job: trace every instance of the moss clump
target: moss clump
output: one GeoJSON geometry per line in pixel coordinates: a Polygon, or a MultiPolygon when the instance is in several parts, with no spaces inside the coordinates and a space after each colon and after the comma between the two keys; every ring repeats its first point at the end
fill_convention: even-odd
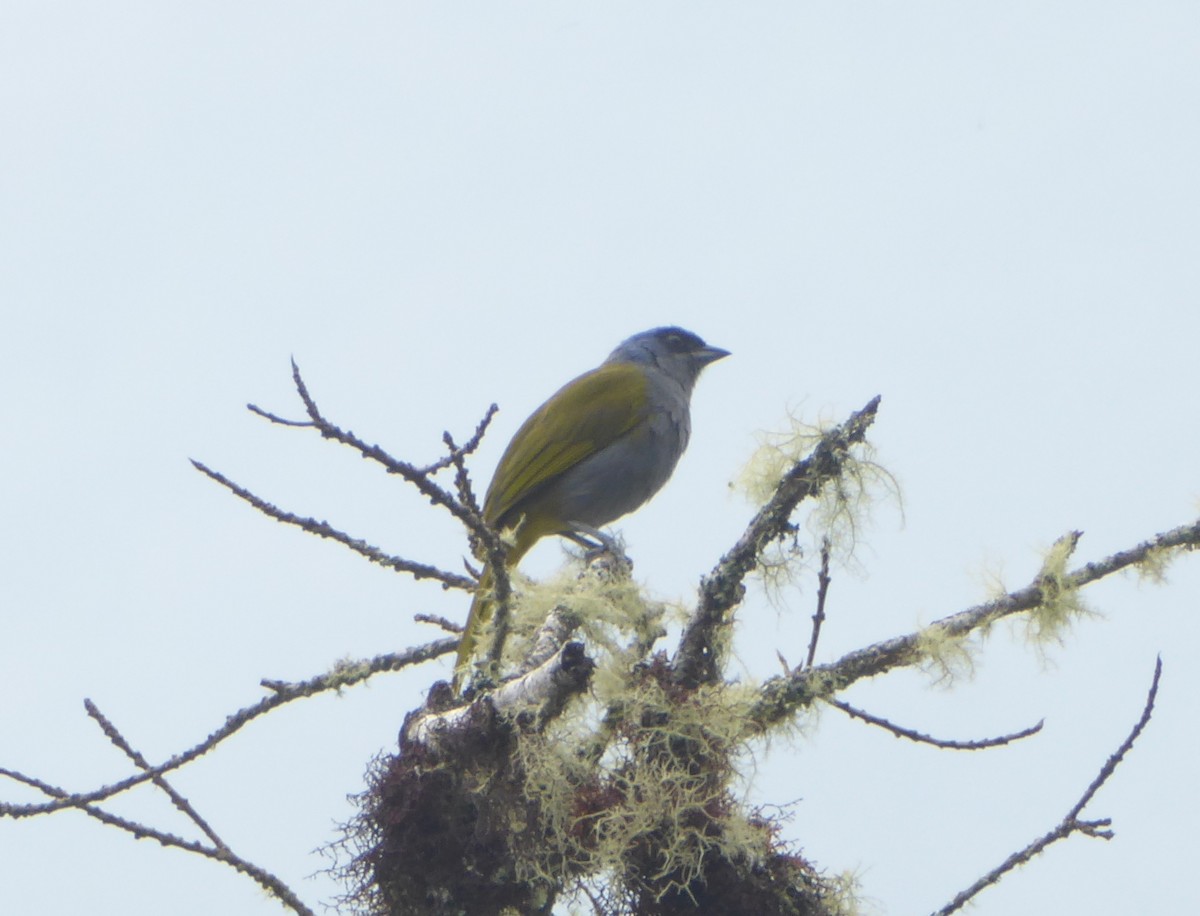
{"type": "Polygon", "coordinates": [[[629,674],[622,692],[608,696],[607,739],[599,755],[581,749],[597,746],[566,735],[565,726],[554,733],[520,736],[517,745],[531,798],[544,820],[539,834],[548,842],[521,865],[531,883],[559,883],[569,899],[575,895],[602,902],[603,912],[616,916],[685,913],[829,914],[824,898],[831,890],[804,859],[778,842],[778,823],[739,804],[731,789],[745,760],[752,731],[748,713],[757,696],[752,688],[726,684],[686,691],[673,682],[667,661],[659,656],[629,674]]]}
{"type": "Polygon", "coordinates": [[[341,902],[369,916],[502,916],[506,913],[549,914],[555,898],[555,888],[537,881],[518,880],[512,870],[512,839],[538,830],[538,810],[525,799],[523,774],[513,764],[514,724],[493,713],[488,703],[474,705],[470,722],[442,735],[433,745],[402,741],[400,753],[377,758],[367,775],[367,789],[358,799],[360,814],[344,828],[342,844],[353,856],[340,875],[353,889],[341,902]]]}

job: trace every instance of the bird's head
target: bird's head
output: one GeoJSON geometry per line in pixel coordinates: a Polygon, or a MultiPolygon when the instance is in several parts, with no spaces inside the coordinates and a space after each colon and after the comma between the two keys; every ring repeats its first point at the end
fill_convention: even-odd
{"type": "Polygon", "coordinates": [[[632,336],[621,343],[608,358],[607,362],[630,362],[657,367],[679,382],[689,392],[703,368],[709,364],[729,355],[729,351],[708,345],[697,335],[680,327],[670,326],[652,329],[632,336]]]}

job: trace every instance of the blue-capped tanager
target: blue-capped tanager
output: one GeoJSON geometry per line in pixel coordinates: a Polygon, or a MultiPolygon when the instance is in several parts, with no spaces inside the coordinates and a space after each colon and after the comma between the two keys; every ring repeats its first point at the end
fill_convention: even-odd
{"type": "MultiPolygon", "coordinates": [[[[707,345],[699,336],[678,327],[661,327],[634,335],[621,343],[600,366],[570,381],[536,410],[517,431],[499,462],[483,503],[483,520],[496,531],[512,531],[504,565],[512,569],[538,540],[549,535],[562,535],[578,540],[643,505],[667,482],[688,443],[690,432],[690,400],[695,382],[705,366],[728,355],[728,351],[707,345]]],[[[455,667],[455,684],[459,683],[474,655],[480,631],[492,615],[492,575],[484,571],[463,632],[455,667]]]]}

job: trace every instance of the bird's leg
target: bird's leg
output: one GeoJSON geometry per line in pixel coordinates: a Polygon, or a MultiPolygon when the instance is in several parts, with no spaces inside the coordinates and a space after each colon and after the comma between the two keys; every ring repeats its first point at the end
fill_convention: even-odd
{"type": "Polygon", "coordinates": [[[632,563],[625,553],[623,545],[619,539],[593,526],[578,522],[570,522],[570,530],[562,534],[585,549],[584,560],[590,564],[600,557],[607,555],[626,567],[632,567],[632,563]]]}
{"type": "Polygon", "coordinates": [[[570,521],[568,530],[562,532],[563,536],[575,542],[589,552],[604,551],[618,555],[621,551],[615,538],[600,529],[582,522],[570,521]]]}

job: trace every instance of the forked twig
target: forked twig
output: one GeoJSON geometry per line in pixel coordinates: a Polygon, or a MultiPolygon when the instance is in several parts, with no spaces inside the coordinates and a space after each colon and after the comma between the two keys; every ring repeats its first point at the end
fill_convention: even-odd
{"type": "MultiPolygon", "coordinates": [[[[55,794],[55,801],[37,804],[17,804],[0,801],[0,816],[17,818],[34,816],[71,808],[80,808],[112,797],[183,766],[208,752],[253,720],[287,703],[313,695],[354,685],[378,673],[399,670],[453,652],[459,643],[457,636],[443,639],[398,653],[390,653],[351,663],[342,663],[329,673],[299,682],[263,682],[273,694],[228,716],[222,726],[196,745],[140,773],[88,792],[55,794]]],[[[0,770],[1,774],[27,782],[29,778],[8,770],[0,770]]]]}
{"type": "Polygon", "coordinates": [[[1097,838],[1110,839],[1115,835],[1111,829],[1111,819],[1080,820],[1078,816],[1112,774],[1149,722],[1153,711],[1162,671],[1162,662],[1160,656],[1156,661],[1153,679],[1141,716],[1121,745],[1108,759],[1082,795],[1057,826],[1022,849],[1012,854],[1002,863],[959,894],[932,916],[948,916],[960,909],[972,898],[988,887],[996,883],[1007,873],[1032,859],[1053,843],[1078,833],[1097,838]]]}

